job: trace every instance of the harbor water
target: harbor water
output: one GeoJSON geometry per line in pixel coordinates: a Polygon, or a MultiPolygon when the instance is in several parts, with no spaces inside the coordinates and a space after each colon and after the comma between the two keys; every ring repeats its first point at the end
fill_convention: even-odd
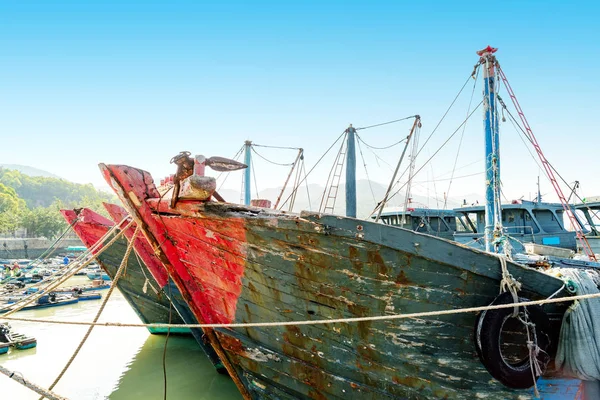
{"type": "MultiPolygon", "coordinates": [[[[134,399],[163,399],[165,391],[163,361],[166,346],[165,362],[167,399],[213,399],[236,400],[242,398],[232,380],[228,377],[217,373],[191,336],[170,335],[167,342],[164,335],[151,335],[145,328],[95,327],[79,354],[53,391],[70,399],[84,400],[107,399],[115,400],[134,399]]],[[[60,372],[78,346],[88,327],[80,326],[10,321],[14,330],[35,337],[38,343],[36,348],[20,351],[12,349],[8,354],[0,355],[0,365],[19,373],[29,380],[47,389],[60,372]]],[[[14,317],[38,318],[74,321],[92,321],[103,300],[92,300],[59,307],[19,312],[14,317]]],[[[112,294],[99,322],[140,323],[139,319],[117,289],[112,294]]],[[[0,374],[0,399],[15,400],[38,399],[40,396],[5,376],[0,374]]],[[[72,277],[66,285],[86,284],[90,282],[86,277],[72,277]]],[[[108,290],[102,290],[103,297],[107,294],[108,290]]]]}

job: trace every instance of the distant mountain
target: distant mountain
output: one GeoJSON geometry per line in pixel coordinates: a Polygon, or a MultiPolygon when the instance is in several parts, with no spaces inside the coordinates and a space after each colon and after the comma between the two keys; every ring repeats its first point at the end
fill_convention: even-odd
{"type": "Polygon", "coordinates": [[[21,165],[15,164],[0,164],[0,167],[6,169],[17,170],[22,173],[29,176],[36,177],[46,177],[59,179],[63,179],[62,177],[58,176],[47,171],[32,167],[28,166],[21,165]]]}

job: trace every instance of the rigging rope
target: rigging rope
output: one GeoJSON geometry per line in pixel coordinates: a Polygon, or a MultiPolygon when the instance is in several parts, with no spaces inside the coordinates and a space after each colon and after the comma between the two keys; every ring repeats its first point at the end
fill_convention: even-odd
{"type": "Polygon", "coordinates": [[[280,149],[299,150],[301,150],[301,148],[289,147],[278,146],[262,145],[256,144],[252,144],[253,147],[260,147],[267,148],[280,149]]]}
{"type": "MultiPolygon", "coordinates": [[[[474,67],[472,74],[468,77],[463,85],[441,118],[423,144],[417,153],[415,157],[417,157],[425,147],[439,127],[467,85],[470,79],[475,76],[480,66],[479,62],[474,67]]],[[[394,186],[399,183],[408,170],[408,166],[402,173],[398,179],[394,186]]],[[[397,190],[399,192],[405,185],[397,190]]],[[[391,199],[397,192],[389,198],[391,199]]],[[[417,173],[422,169],[421,167],[417,173]]],[[[445,142],[442,147],[447,143],[445,142]]]]}
{"type": "Polygon", "coordinates": [[[360,142],[362,142],[366,146],[371,149],[380,150],[384,150],[388,149],[405,142],[407,138],[403,138],[403,139],[388,146],[382,147],[377,147],[367,144],[357,133],[356,136],[360,142]]]}
{"type": "Polygon", "coordinates": [[[251,148],[254,153],[264,160],[274,165],[283,166],[291,166],[294,164],[292,163],[278,163],[268,159],[257,152],[254,148],[255,145],[252,145],[251,148]]]}
{"type": "Polygon", "coordinates": [[[369,176],[367,167],[360,143],[360,138],[357,133],[357,138],[359,138],[359,142],[357,142],[360,155],[363,162],[363,164],[367,178],[372,196],[375,204],[377,203],[370,178],[369,176]]]}
{"type": "MultiPolygon", "coordinates": [[[[130,254],[133,249],[135,241],[141,228],[137,227],[128,245],[127,249],[120,265],[113,279],[113,281],[96,315],[93,320],[95,324],[101,315],[112,293],[117,286],[117,283],[123,272],[128,262],[130,254]]],[[[54,381],[49,387],[49,390],[52,390],[64,375],[76,357],[87,340],[95,325],[90,325],[86,333],[78,346],[62,370],[54,381]]],[[[41,400],[46,396],[42,395],[41,400]]]]}
{"type": "MultiPolygon", "coordinates": [[[[49,293],[86,266],[90,264],[93,260],[107,249],[123,234],[123,230],[121,230],[102,248],[95,253],[93,257],[89,259],[82,264],[74,267],[67,273],[55,281],[50,283],[43,289],[23,299],[9,305],[1,309],[0,310],[5,310],[11,307],[15,307],[0,316],[0,319],[5,319],[9,316],[19,311],[34,301],[49,293]]],[[[90,253],[96,251],[118,227],[125,219],[119,223],[113,226],[95,245],[88,249],[90,253]]],[[[133,223],[133,219],[125,228],[126,229],[130,227],[133,223]]]]}
{"type": "MultiPolygon", "coordinates": [[[[441,150],[454,136],[467,121],[478,109],[483,103],[482,100],[473,110],[467,117],[452,134],[448,138],[434,153],[415,173],[416,176],[441,150]]],[[[388,201],[398,194],[407,184],[404,184],[393,194],[388,198],[388,201]]],[[[373,215],[377,211],[378,207],[370,214],[373,215]]],[[[400,180],[401,176],[397,182],[400,180]]],[[[423,149],[423,147],[420,148],[423,149]]]]}
{"type": "MultiPolygon", "coordinates": [[[[231,171],[227,172],[222,172],[214,179],[218,180],[223,174],[226,174],[224,179],[217,189],[217,192],[220,191],[220,190],[226,181],[229,176],[231,171]]],[[[236,154],[235,156],[234,154],[233,160],[237,160],[242,153],[244,149],[245,146],[243,145],[236,154]]]]}
{"type": "MultiPolygon", "coordinates": [[[[312,211],[312,202],[311,202],[309,186],[308,182],[306,182],[305,186],[307,191],[307,195],[309,206],[309,211],[312,211]]],[[[306,181],[307,176],[306,171],[305,164],[303,161],[301,166],[304,174],[304,181],[306,181]]],[[[301,181],[300,183],[297,185],[300,185],[301,181]]]]}
{"type": "Polygon", "coordinates": [[[525,307],[566,302],[572,302],[587,299],[600,299],[600,293],[593,293],[589,294],[561,297],[553,297],[553,295],[545,299],[484,306],[411,313],[383,315],[365,317],[313,320],[266,322],[238,323],[192,324],[154,324],[132,323],[110,322],[87,322],[79,321],[42,319],[11,317],[6,319],[17,321],[43,323],[85,326],[123,327],[150,328],[163,328],[176,327],[199,328],[238,328],[261,327],[297,326],[308,325],[319,325],[337,323],[350,323],[418,318],[469,313],[477,313],[483,311],[495,310],[507,308],[513,308],[516,306],[525,307]]]}
{"type": "MultiPolygon", "coordinates": [[[[446,210],[447,205],[447,201],[453,181],[454,175],[459,157],[460,152],[467,124],[465,124],[462,130],[453,167],[450,179],[446,193],[444,197],[444,204],[443,209],[446,210]]],[[[471,107],[473,99],[477,81],[479,74],[479,69],[478,67],[476,74],[474,82],[471,96],[467,110],[467,115],[469,114],[471,107]]]]}
{"type": "Polygon", "coordinates": [[[369,126],[357,128],[354,129],[358,130],[361,130],[368,129],[381,126],[390,124],[406,120],[417,117],[415,116],[417,115],[412,115],[414,116],[410,116],[403,118],[382,123],[377,124],[369,126]]]}
{"type": "MultiPolygon", "coordinates": [[[[301,181],[298,185],[302,184],[307,178],[308,175],[310,175],[316,167],[323,159],[336,144],[344,135],[345,135],[346,131],[345,129],[340,135],[326,151],[313,166],[301,181]]],[[[281,208],[290,200],[291,194],[290,194],[282,204],[280,207],[281,208]]],[[[294,188],[295,191],[298,188],[294,188]]]]}
{"type": "Polygon", "coordinates": [[[50,390],[45,389],[36,384],[35,384],[23,377],[21,373],[15,371],[11,371],[1,365],[0,366],[0,372],[10,378],[31,390],[41,395],[50,400],[67,400],[67,398],[61,396],[55,393],[50,390]]]}

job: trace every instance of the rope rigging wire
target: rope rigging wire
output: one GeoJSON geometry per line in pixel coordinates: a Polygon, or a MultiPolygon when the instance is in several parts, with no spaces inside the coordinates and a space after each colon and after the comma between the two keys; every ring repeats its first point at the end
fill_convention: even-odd
{"type": "Polygon", "coordinates": [[[403,118],[390,121],[377,124],[364,127],[354,128],[358,131],[359,130],[363,130],[381,126],[390,124],[395,123],[413,118],[417,117],[415,116],[417,115],[413,115],[411,116],[405,117],[403,118]]]}
{"type": "MultiPolygon", "coordinates": [[[[508,109],[505,103],[499,98],[501,104],[509,116],[509,119],[517,132],[521,134],[520,137],[529,153],[537,164],[538,168],[544,172],[544,176],[550,181],[550,178],[544,168],[542,168],[537,159],[532,153],[530,148],[523,140],[523,135],[532,146],[533,144],[533,140],[526,131],[516,119],[512,113],[508,109]]],[[[580,203],[585,204],[585,201],[578,195],[573,187],[563,177],[550,161],[546,160],[549,166],[560,179],[562,182],[580,202],[580,203]]],[[[588,211],[592,212],[588,205],[587,207],[588,211]]]]}
{"type": "MultiPolygon", "coordinates": [[[[482,100],[465,119],[458,127],[434,153],[415,173],[416,176],[446,145],[456,134],[460,129],[468,120],[479,108],[483,104],[482,100]]],[[[400,187],[397,191],[388,198],[388,201],[397,195],[406,185],[406,183],[400,187]]],[[[372,215],[379,209],[379,205],[369,214],[372,215]]],[[[417,154],[418,155],[423,148],[423,145],[417,154]]],[[[397,180],[398,183],[402,176],[397,180]]],[[[409,169],[407,168],[405,172],[409,169]]]]}
{"type": "Polygon", "coordinates": [[[356,136],[359,141],[361,142],[367,147],[371,149],[380,150],[384,150],[388,149],[405,142],[407,138],[403,138],[403,139],[388,146],[382,147],[378,147],[367,144],[358,134],[356,136]]]}
{"type": "Polygon", "coordinates": [[[301,148],[291,147],[280,146],[262,145],[256,144],[252,144],[253,147],[259,147],[276,149],[280,149],[297,150],[301,150],[301,148]]]}
{"type": "Polygon", "coordinates": [[[600,298],[600,293],[595,293],[562,297],[556,297],[556,291],[553,295],[541,300],[523,301],[522,302],[453,309],[438,310],[413,313],[381,315],[374,316],[331,319],[290,321],[266,322],[236,323],[194,324],[154,324],[132,323],[110,322],[91,322],[64,320],[41,319],[29,318],[11,317],[6,319],[17,321],[68,325],[89,326],[151,328],[185,327],[192,328],[238,328],[261,327],[299,326],[304,325],[317,325],[339,323],[352,323],[374,321],[393,320],[413,318],[434,317],[438,316],[471,313],[508,308],[514,308],[515,306],[524,307],[565,302],[575,302],[581,300],[600,298]]]}
{"type": "MultiPolygon", "coordinates": [[[[386,165],[390,171],[393,171],[393,168],[391,164],[390,164],[385,160],[379,156],[375,152],[372,147],[367,146],[367,150],[368,150],[372,153],[374,157],[378,167],[381,168],[381,166],[378,161],[380,161],[386,165]]],[[[401,143],[403,142],[407,139],[403,139],[403,140],[398,143],[401,143]]],[[[360,138],[358,134],[356,134],[356,138],[360,138]]],[[[358,140],[362,141],[362,138],[358,140]]]]}
{"type": "Polygon", "coordinates": [[[35,384],[23,377],[23,375],[19,372],[9,370],[1,365],[0,366],[0,373],[1,373],[40,395],[41,395],[50,400],[67,400],[67,398],[61,396],[55,393],[50,390],[45,389],[35,384]]]}
{"type": "MultiPolygon", "coordinates": [[[[374,203],[376,204],[377,202],[369,175],[366,162],[364,157],[360,143],[360,141],[357,142],[357,143],[360,155],[363,162],[363,164],[368,182],[369,182],[369,186],[372,196],[374,203]]],[[[358,139],[358,133],[356,136],[357,136],[358,139]]]]}
{"type": "MultiPolygon", "coordinates": [[[[308,172],[309,173],[305,173],[305,178],[300,181],[299,185],[303,183],[307,178],[314,170],[317,166],[329,152],[346,133],[345,129],[332,144],[319,159],[308,172]]],[[[290,194],[286,199],[281,205],[280,208],[283,208],[287,203],[290,199],[292,195],[290,194]]],[[[298,187],[294,187],[293,190],[294,191],[298,189],[298,187]]]]}
{"type": "MultiPolygon", "coordinates": [[[[225,177],[219,186],[216,191],[219,192],[223,186],[227,179],[230,175],[230,172],[222,172],[214,179],[218,180],[224,173],[225,175],[225,177]]],[[[237,160],[242,153],[244,149],[244,146],[242,146],[234,156],[233,159],[234,160],[238,161],[237,160]]]]}
{"type": "MultiPolygon", "coordinates": [[[[425,147],[446,117],[454,105],[469,82],[470,79],[475,77],[479,69],[480,65],[478,62],[474,67],[473,71],[466,80],[465,82],[454,98],[453,100],[423,144],[420,148],[415,157],[417,157],[425,147]]],[[[399,183],[406,173],[410,167],[407,167],[400,176],[394,184],[392,188],[393,188],[399,183]]],[[[398,191],[402,189],[406,185],[403,185],[398,191]]],[[[388,199],[389,201],[395,194],[388,199]]],[[[421,167],[417,173],[422,169],[421,167]]],[[[378,209],[376,208],[373,213],[378,209]]],[[[444,146],[446,142],[442,146],[444,146]]]]}
{"type": "MultiPolygon", "coordinates": [[[[458,161],[460,152],[462,146],[464,135],[466,128],[467,124],[465,123],[462,130],[456,155],[454,162],[452,171],[450,179],[444,200],[443,210],[446,210],[447,205],[447,201],[453,181],[454,175],[458,161]]],[[[479,75],[479,68],[477,68],[476,74],[474,80],[472,92],[467,110],[467,116],[469,113],[471,108],[475,90],[477,83],[477,79],[479,75]]]]}
{"type": "MultiPolygon", "coordinates": [[[[2,311],[10,309],[10,310],[0,316],[0,319],[4,319],[9,316],[19,311],[34,301],[49,293],[59,286],[76,273],[88,265],[97,257],[107,249],[123,234],[123,230],[117,233],[105,246],[98,250],[104,243],[117,229],[126,219],[124,219],[118,224],[113,226],[99,241],[80,257],[85,258],[90,254],[94,253],[94,257],[91,257],[80,265],[76,264],[64,275],[55,281],[52,282],[42,289],[14,303],[8,305],[0,309],[2,311]]],[[[132,221],[124,228],[127,229],[134,223],[132,221]]]]}
{"type": "MultiPolygon", "coordinates": [[[[252,151],[261,158],[271,164],[281,166],[291,166],[294,164],[292,163],[279,163],[268,159],[256,151],[253,147],[257,145],[252,145],[251,148],[252,151]]],[[[262,146],[265,147],[267,146],[262,146]]]]}
{"type": "MultiPolygon", "coordinates": [[[[112,293],[117,286],[117,283],[126,268],[131,252],[133,249],[135,241],[141,228],[137,227],[129,243],[121,263],[114,277],[111,285],[100,307],[93,320],[93,324],[97,322],[101,315],[112,293]]],[[[90,325],[86,333],[70,358],[54,381],[49,387],[49,390],[52,390],[64,375],[78,354],[89,337],[95,325],[90,325]]],[[[44,396],[43,396],[38,400],[43,400],[44,396]]],[[[125,228],[128,229],[131,223],[125,228]]]]}

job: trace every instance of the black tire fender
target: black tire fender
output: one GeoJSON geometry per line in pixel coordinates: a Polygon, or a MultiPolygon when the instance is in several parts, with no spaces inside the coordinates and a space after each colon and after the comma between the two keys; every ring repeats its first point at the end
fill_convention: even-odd
{"type": "MultiPolygon", "coordinates": [[[[515,364],[508,363],[503,356],[500,343],[502,330],[506,321],[513,316],[514,307],[498,309],[487,310],[480,313],[475,323],[475,346],[480,360],[490,374],[507,387],[518,389],[524,389],[532,387],[539,376],[533,379],[530,360],[529,356],[515,364]]],[[[537,357],[538,361],[543,373],[550,359],[548,352],[551,346],[550,333],[550,322],[547,315],[540,306],[519,307],[519,313],[526,313],[529,321],[536,326],[529,329],[533,341],[534,331],[537,343],[541,350],[537,357]]],[[[510,304],[514,302],[511,292],[504,292],[497,297],[490,305],[510,304]]],[[[525,298],[519,298],[520,302],[530,301],[525,298]]]]}

